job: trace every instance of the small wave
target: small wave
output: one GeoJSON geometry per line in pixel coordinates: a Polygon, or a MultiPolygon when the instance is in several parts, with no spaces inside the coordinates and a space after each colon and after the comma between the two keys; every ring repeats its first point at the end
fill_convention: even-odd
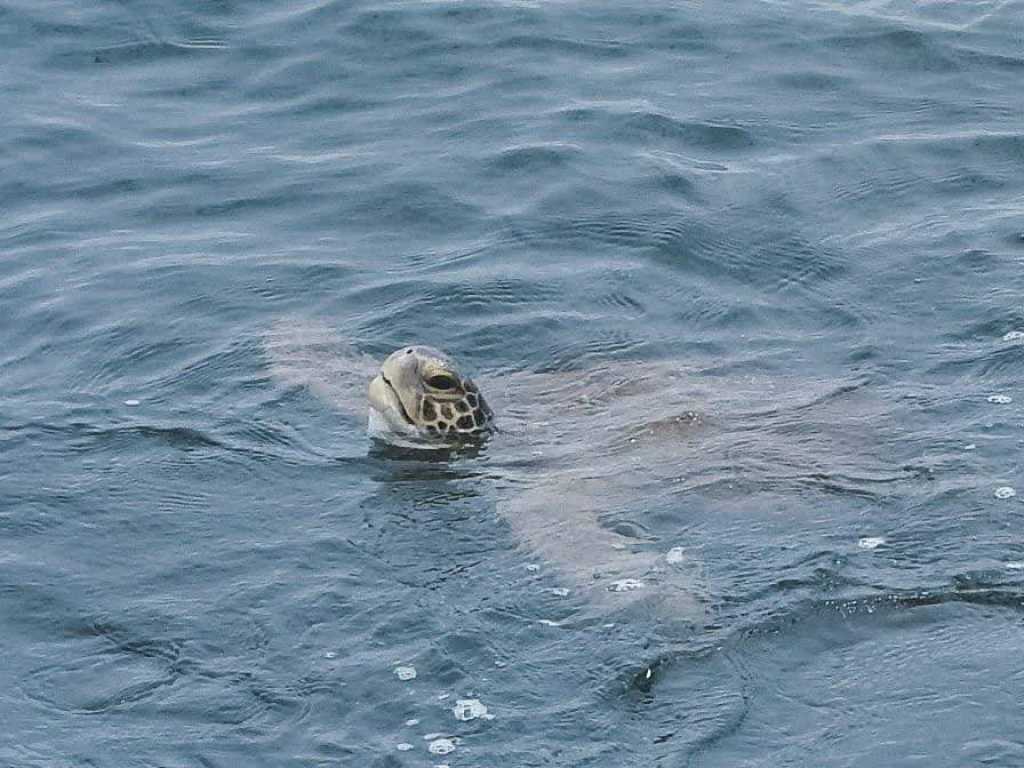
{"type": "Polygon", "coordinates": [[[488,169],[495,174],[528,173],[536,173],[554,169],[562,169],[571,163],[572,159],[580,154],[581,150],[577,146],[566,144],[542,144],[544,145],[521,146],[506,149],[488,162],[488,169]]]}
{"type": "Polygon", "coordinates": [[[718,152],[733,152],[750,149],[756,145],[754,134],[741,125],[688,120],[649,110],[640,109],[629,111],[602,106],[564,108],[557,114],[561,120],[574,126],[576,130],[582,127],[602,133],[615,140],[631,144],[643,141],[645,150],[649,149],[649,139],[665,140],[669,146],[694,148],[718,152]]]}

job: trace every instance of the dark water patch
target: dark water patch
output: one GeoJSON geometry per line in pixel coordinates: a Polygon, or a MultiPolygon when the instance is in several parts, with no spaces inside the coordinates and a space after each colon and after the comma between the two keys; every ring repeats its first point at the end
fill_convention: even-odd
{"type": "Polygon", "coordinates": [[[114,451],[120,448],[125,448],[140,441],[162,443],[179,450],[221,449],[225,447],[223,443],[200,430],[185,426],[170,427],[150,425],[134,425],[111,428],[100,428],[82,424],[68,425],[76,437],[70,441],[70,447],[75,450],[92,452],[97,448],[114,451]]]}
{"type": "Polygon", "coordinates": [[[354,216],[369,223],[383,217],[410,227],[422,228],[430,231],[447,232],[468,226],[478,221],[482,212],[476,206],[461,202],[453,191],[447,192],[432,183],[391,183],[372,192],[351,206],[351,211],[354,216]]]}
{"type": "Polygon", "coordinates": [[[728,150],[746,149],[754,145],[753,137],[748,131],[738,126],[682,121],[657,113],[645,113],[641,112],[624,117],[618,129],[623,134],[622,138],[627,138],[634,133],[650,135],[654,137],[675,140],[688,145],[714,150],[728,150]]]}
{"type": "Polygon", "coordinates": [[[379,9],[357,12],[350,21],[345,24],[345,31],[361,41],[377,46],[414,45],[431,42],[434,38],[431,33],[421,28],[416,18],[399,10],[379,9]]]}
{"type": "Polygon", "coordinates": [[[989,378],[1010,377],[1019,376],[1024,366],[1024,344],[1007,344],[995,349],[987,348],[965,351],[934,363],[929,370],[931,374],[939,376],[947,375],[974,376],[989,378]]]}
{"type": "Polygon", "coordinates": [[[579,148],[569,145],[538,145],[517,147],[504,150],[488,164],[491,172],[502,175],[516,173],[534,173],[565,168],[579,152],[579,148]]]}
{"type": "Polygon", "coordinates": [[[628,112],[605,107],[584,107],[562,110],[559,114],[560,119],[569,125],[590,129],[617,142],[648,144],[649,139],[658,141],[662,146],[730,152],[749,149],[755,145],[754,136],[746,129],[740,126],[687,120],[657,112],[642,110],[628,112]]]}
{"type": "Polygon", "coordinates": [[[905,28],[866,31],[856,34],[845,34],[828,37],[823,41],[825,45],[836,51],[857,56],[870,56],[876,64],[881,59],[902,70],[948,74],[960,70],[958,62],[950,47],[939,38],[926,32],[905,28]]]}
{"type": "Polygon", "coordinates": [[[657,179],[656,184],[662,189],[674,195],[687,198],[692,197],[695,190],[695,185],[691,180],[680,174],[667,173],[662,175],[657,179]]]}
{"type": "Polygon", "coordinates": [[[994,174],[981,172],[970,169],[962,169],[950,172],[932,182],[934,191],[938,194],[960,197],[966,194],[991,193],[1006,187],[1007,182],[994,174]]]}
{"type": "Polygon", "coordinates": [[[838,93],[845,89],[854,87],[854,83],[849,78],[837,73],[817,71],[801,71],[799,72],[784,72],[775,76],[774,80],[784,87],[793,89],[797,91],[826,92],[838,93]]]}

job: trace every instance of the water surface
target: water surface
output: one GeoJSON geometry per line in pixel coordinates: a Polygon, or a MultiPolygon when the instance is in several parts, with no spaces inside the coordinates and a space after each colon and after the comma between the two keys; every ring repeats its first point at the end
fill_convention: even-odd
{"type": "Polygon", "coordinates": [[[1020,2],[475,2],[8,2],[0,4],[0,389],[0,723],[0,763],[15,766],[676,766],[948,766],[1023,763],[1021,646],[1024,353],[1024,100],[1020,2]],[[369,445],[351,376],[317,352],[309,377],[281,378],[266,339],[281,326],[328,328],[320,353],[341,346],[376,360],[410,340],[445,348],[491,388],[512,431],[474,455],[412,456],[369,445]],[[579,579],[602,535],[626,537],[660,574],[645,593],[685,595],[687,611],[579,579]],[[458,701],[476,699],[489,716],[460,720],[458,701]]]}

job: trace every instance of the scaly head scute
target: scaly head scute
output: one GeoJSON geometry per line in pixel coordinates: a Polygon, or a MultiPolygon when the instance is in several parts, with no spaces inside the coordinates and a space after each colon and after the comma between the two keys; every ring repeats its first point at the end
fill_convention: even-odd
{"type": "Polygon", "coordinates": [[[493,414],[472,380],[462,375],[452,359],[438,350],[424,346],[410,346],[398,350],[388,357],[382,366],[380,374],[371,382],[369,394],[371,406],[393,430],[406,434],[413,433],[432,438],[474,437],[482,435],[492,428],[493,414]]]}

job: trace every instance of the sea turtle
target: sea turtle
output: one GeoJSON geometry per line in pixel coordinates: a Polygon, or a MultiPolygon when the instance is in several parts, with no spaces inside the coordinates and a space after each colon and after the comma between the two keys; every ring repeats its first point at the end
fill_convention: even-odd
{"type": "Polygon", "coordinates": [[[691,369],[678,361],[648,362],[609,361],[580,370],[551,372],[504,371],[469,379],[452,358],[430,347],[402,346],[383,363],[361,354],[322,323],[290,319],[279,324],[266,338],[273,377],[288,386],[305,386],[355,421],[368,422],[375,439],[418,449],[438,449],[447,461],[452,452],[483,450],[496,508],[528,555],[554,567],[566,585],[587,598],[576,619],[604,618],[621,608],[650,607],[662,618],[697,624],[706,621],[709,587],[676,516],[655,535],[649,534],[648,513],[679,508],[679,499],[729,494],[739,506],[756,495],[773,501],[815,485],[830,493],[830,486],[892,481],[882,468],[876,476],[856,477],[858,461],[846,460],[845,475],[824,463],[864,454],[866,424],[879,421],[877,402],[863,396],[864,380],[769,379],[756,375],[691,369]]]}
{"type": "Polygon", "coordinates": [[[578,619],[607,618],[612,611],[642,603],[671,618],[697,624],[704,619],[705,590],[700,570],[678,541],[662,542],[647,534],[631,513],[657,461],[638,449],[657,436],[659,450],[687,435],[701,420],[686,408],[672,409],[681,392],[666,398],[662,386],[680,373],[667,366],[616,372],[612,366],[576,373],[507,373],[470,379],[452,357],[429,346],[402,346],[380,363],[360,353],[322,323],[290,319],[279,323],[265,338],[273,378],[286,386],[303,386],[353,420],[363,421],[371,438],[399,448],[443,453],[446,460],[452,451],[478,452],[485,444],[494,487],[496,509],[530,557],[555,568],[568,590],[584,593],[591,610],[579,611],[578,619]],[[649,400],[661,397],[659,412],[671,412],[671,417],[655,418],[649,400]]]}

